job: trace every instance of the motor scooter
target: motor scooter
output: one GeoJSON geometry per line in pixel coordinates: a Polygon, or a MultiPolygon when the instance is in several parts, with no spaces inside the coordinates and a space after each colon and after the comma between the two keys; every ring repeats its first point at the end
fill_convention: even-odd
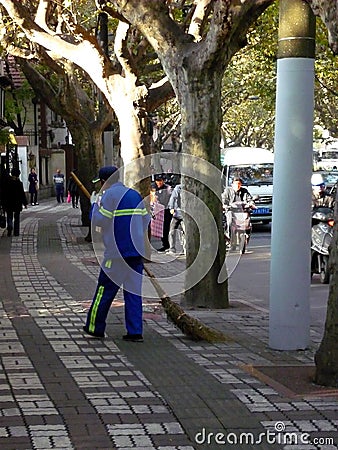
{"type": "Polygon", "coordinates": [[[333,237],[333,230],[334,222],[332,209],[327,207],[314,208],[312,215],[311,248],[311,279],[314,274],[320,274],[320,282],[323,284],[328,284],[330,280],[329,261],[329,246],[333,237]]]}
{"type": "Polygon", "coordinates": [[[244,255],[250,239],[252,228],[250,212],[254,209],[254,205],[243,202],[236,202],[224,207],[224,231],[227,249],[234,250],[238,248],[240,253],[244,255]],[[228,221],[230,221],[230,227],[227,226],[228,221]]]}

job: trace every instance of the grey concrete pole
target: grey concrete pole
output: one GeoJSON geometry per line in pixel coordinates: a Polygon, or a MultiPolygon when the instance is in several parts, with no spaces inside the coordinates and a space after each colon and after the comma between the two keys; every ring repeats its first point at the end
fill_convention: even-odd
{"type": "Polygon", "coordinates": [[[308,346],[310,333],[310,307],[309,303],[310,291],[311,193],[312,152],[313,140],[314,82],[315,36],[315,18],[308,4],[302,0],[280,0],[279,39],[277,69],[277,88],[275,138],[275,155],[271,253],[269,343],[271,348],[282,350],[304,349],[308,346]]]}

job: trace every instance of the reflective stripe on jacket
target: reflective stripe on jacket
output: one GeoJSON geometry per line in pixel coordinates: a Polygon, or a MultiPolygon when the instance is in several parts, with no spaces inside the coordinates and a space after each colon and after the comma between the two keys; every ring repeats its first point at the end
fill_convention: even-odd
{"type": "MultiPolygon", "coordinates": [[[[92,213],[92,228],[95,232],[96,227],[100,227],[105,250],[104,253],[105,260],[115,258],[123,258],[145,256],[145,252],[144,241],[150,219],[148,212],[144,206],[142,198],[138,192],[133,189],[128,188],[120,182],[113,184],[103,192],[99,199],[98,203],[94,205],[92,213]]],[[[94,233],[94,242],[97,239],[94,233]]]]}

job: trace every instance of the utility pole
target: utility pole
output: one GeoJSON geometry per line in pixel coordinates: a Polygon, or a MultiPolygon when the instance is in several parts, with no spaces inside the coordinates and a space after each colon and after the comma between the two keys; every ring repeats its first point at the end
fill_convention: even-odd
{"type": "Polygon", "coordinates": [[[304,349],[309,345],[310,331],[310,276],[311,218],[311,184],[313,140],[314,82],[315,38],[315,18],[306,0],[280,0],[279,35],[277,70],[277,88],[276,111],[274,180],[271,253],[269,344],[271,348],[282,350],[304,349]]]}

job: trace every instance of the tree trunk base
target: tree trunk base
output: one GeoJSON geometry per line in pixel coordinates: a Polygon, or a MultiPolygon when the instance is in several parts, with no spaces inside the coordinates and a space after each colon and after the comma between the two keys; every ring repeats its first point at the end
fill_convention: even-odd
{"type": "Polygon", "coordinates": [[[322,343],[318,351],[316,352],[315,357],[316,370],[314,380],[315,383],[319,385],[338,388],[338,368],[337,363],[338,351],[335,351],[336,354],[335,357],[332,353],[332,347],[326,346],[322,343]]]}
{"type": "Polygon", "coordinates": [[[315,377],[314,380],[315,383],[322,386],[338,388],[338,379],[337,374],[331,373],[325,373],[316,371],[315,377]]]}

